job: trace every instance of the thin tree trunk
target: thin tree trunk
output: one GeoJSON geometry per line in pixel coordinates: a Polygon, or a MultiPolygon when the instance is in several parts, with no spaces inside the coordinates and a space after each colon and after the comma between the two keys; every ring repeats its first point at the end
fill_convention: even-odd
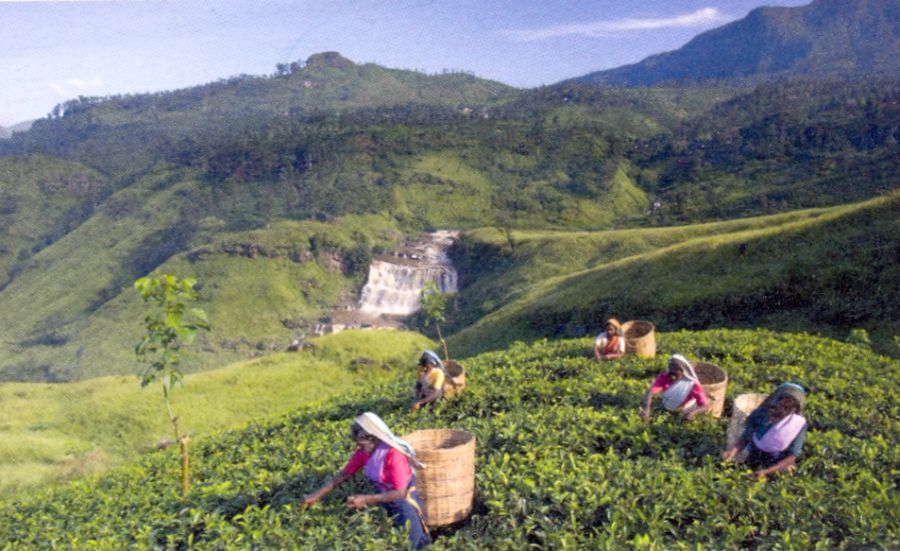
{"type": "Polygon", "coordinates": [[[168,414],[173,426],[176,441],[180,443],[181,457],[181,479],[182,497],[186,497],[189,491],[189,469],[190,463],[188,446],[191,439],[186,435],[182,436],[180,432],[179,423],[179,419],[172,411],[168,396],[168,393],[164,385],[163,390],[168,414]]]}
{"type": "Polygon", "coordinates": [[[449,361],[449,355],[448,350],[445,339],[443,337],[438,323],[435,323],[435,325],[443,351],[444,355],[444,362],[449,361]]]}

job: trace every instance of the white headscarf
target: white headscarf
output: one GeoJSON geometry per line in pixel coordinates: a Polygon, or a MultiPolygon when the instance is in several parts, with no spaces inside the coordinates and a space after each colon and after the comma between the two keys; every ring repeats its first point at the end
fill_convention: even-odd
{"type": "Polygon", "coordinates": [[[699,382],[699,379],[694,371],[692,363],[686,359],[683,355],[677,354],[672,354],[669,359],[670,363],[674,361],[682,368],[684,373],[687,378],[695,382],[699,382]]]}
{"type": "Polygon", "coordinates": [[[394,435],[383,420],[377,415],[371,412],[365,412],[356,418],[355,421],[359,426],[369,434],[377,438],[389,446],[399,451],[408,457],[413,464],[420,468],[424,468],[426,466],[415,459],[415,451],[410,444],[394,435]]]}
{"type": "Polygon", "coordinates": [[[670,363],[674,362],[682,368],[684,374],[684,378],[676,382],[663,392],[663,404],[666,409],[670,411],[674,411],[678,410],[688,397],[694,386],[694,384],[699,382],[692,365],[684,356],[677,354],[673,354],[670,358],[670,363]]]}

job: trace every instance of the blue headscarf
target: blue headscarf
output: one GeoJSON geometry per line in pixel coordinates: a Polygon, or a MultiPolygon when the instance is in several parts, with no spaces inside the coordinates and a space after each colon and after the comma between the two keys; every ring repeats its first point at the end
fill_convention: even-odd
{"type": "Polygon", "coordinates": [[[775,405],[780,395],[788,395],[794,398],[798,403],[802,412],[805,402],[807,390],[802,385],[791,382],[785,382],[778,386],[773,392],[767,402],[768,406],[775,405]]]}
{"type": "Polygon", "coordinates": [[[430,350],[425,350],[422,354],[420,358],[420,363],[430,363],[439,368],[439,369],[443,369],[443,364],[440,358],[434,351],[430,350]]]}

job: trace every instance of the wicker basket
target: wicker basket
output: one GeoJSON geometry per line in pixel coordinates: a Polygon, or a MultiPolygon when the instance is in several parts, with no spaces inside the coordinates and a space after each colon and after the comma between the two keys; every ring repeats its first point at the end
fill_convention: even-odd
{"type": "Polygon", "coordinates": [[[642,357],[655,357],[656,352],[655,328],[652,322],[641,320],[632,320],[625,322],[622,326],[622,332],[625,338],[625,350],[626,354],[633,354],[642,357]]]}
{"type": "Polygon", "coordinates": [[[433,527],[448,525],[463,520],[471,513],[474,501],[475,479],[475,435],[464,431],[448,429],[429,429],[416,431],[402,437],[415,449],[417,460],[425,465],[425,469],[416,469],[416,484],[418,493],[422,503],[427,525],[433,527]]]}
{"type": "Polygon", "coordinates": [[[465,386],[465,369],[461,364],[453,360],[447,360],[444,364],[444,369],[446,376],[443,388],[444,396],[449,397],[458,394],[465,386]]]}
{"type": "Polygon", "coordinates": [[[731,449],[739,440],[743,432],[747,418],[755,409],[761,405],[768,395],[757,393],[739,394],[734,400],[731,417],[729,421],[727,436],[726,450],[731,449]]]}
{"type": "Polygon", "coordinates": [[[702,387],[710,402],[709,414],[716,418],[721,417],[724,408],[725,396],[728,378],[726,373],[721,367],[706,362],[699,361],[691,363],[702,387]]]}

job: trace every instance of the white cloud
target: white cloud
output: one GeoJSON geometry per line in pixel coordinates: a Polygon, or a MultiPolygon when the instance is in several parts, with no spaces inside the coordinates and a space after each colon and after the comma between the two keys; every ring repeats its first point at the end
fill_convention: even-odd
{"type": "Polygon", "coordinates": [[[102,79],[98,78],[92,79],[70,79],[60,83],[51,83],[47,86],[60,96],[69,97],[91,92],[100,89],[104,84],[102,79]]]}
{"type": "Polygon", "coordinates": [[[554,26],[541,29],[521,30],[509,30],[505,33],[518,41],[534,41],[576,35],[592,37],[606,37],[628,32],[669,28],[702,27],[722,24],[733,19],[723,14],[718,8],[706,7],[692,13],[665,18],[647,18],[641,19],[633,18],[614,20],[603,20],[581,23],[554,26]]]}

